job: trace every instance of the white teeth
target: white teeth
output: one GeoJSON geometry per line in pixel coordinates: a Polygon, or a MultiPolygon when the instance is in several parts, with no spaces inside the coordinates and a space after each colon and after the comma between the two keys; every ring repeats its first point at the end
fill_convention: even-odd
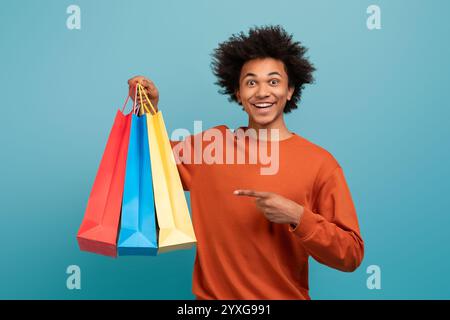
{"type": "Polygon", "coordinates": [[[255,106],[260,107],[269,107],[273,105],[274,104],[268,103],[264,103],[260,104],[255,104],[255,106]]]}

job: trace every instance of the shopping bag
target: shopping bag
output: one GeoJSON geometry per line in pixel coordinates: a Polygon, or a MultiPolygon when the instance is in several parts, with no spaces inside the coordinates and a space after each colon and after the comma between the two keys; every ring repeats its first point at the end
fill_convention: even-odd
{"type": "Polygon", "coordinates": [[[128,97],[122,110],[118,110],[111,130],[88,201],[84,217],[76,237],[81,250],[114,257],[117,257],[117,240],[121,209],[128,147],[131,121],[131,113],[126,115],[123,112],[128,101],[128,97]]]}
{"type": "Polygon", "coordinates": [[[173,250],[190,248],[196,243],[196,239],[182,185],[169,139],[161,111],[155,112],[151,103],[142,87],[138,85],[138,91],[141,91],[154,113],[144,113],[147,120],[148,137],[150,149],[151,166],[157,221],[159,230],[158,239],[158,252],[161,253],[173,250]]]}
{"type": "Polygon", "coordinates": [[[122,204],[121,223],[118,242],[118,252],[119,256],[126,255],[157,255],[157,236],[155,210],[151,172],[147,125],[145,117],[132,114],[131,128],[126,167],[126,172],[122,204]]]}

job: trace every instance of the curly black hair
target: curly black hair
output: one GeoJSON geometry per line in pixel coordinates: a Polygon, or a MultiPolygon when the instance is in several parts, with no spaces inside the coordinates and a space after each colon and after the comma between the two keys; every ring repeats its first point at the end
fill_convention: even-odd
{"type": "Polygon", "coordinates": [[[229,95],[229,101],[238,102],[235,91],[239,89],[239,81],[241,69],[246,62],[253,59],[264,58],[274,58],[283,62],[288,76],[288,85],[295,88],[291,100],[287,102],[284,109],[284,113],[288,113],[297,108],[297,104],[300,99],[304,85],[313,83],[314,79],[312,74],[315,70],[314,66],[304,57],[307,50],[300,42],[294,42],[289,34],[280,25],[272,26],[268,26],[256,27],[250,28],[248,35],[241,32],[238,34],[233,34],[227,41],[220,43],[212,55],[213,59],[211,66],[214,74],[219,80],[214,83],[221,87],[219,93],[229,95]]]}

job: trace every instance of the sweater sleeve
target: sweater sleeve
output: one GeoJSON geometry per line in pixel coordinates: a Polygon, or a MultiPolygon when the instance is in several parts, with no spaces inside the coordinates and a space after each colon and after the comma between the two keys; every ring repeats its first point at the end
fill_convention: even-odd
{"type": "Polygon", "coordinates": [[[313,207],[314,211],[304,206],[304,212],[299,222],[296,227],[290,226],[289,230],[295,234],[300,240],[307,253],[319,262],[328,266],[342,271],[349,272],[356,270],[361,263],[364,255],[364,244],[360,232],[356,212],[349,189],[346,182],[342,168],[338,166],[320,187],[313,207]]]}

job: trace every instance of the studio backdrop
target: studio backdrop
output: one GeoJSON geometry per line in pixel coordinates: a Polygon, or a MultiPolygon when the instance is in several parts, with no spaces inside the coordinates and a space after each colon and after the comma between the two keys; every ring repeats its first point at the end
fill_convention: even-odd
{"type": "Polygon", "coordinates": [[[19,0],[0,3],[0,90],[1,94],[0,141],[0,299],[77,299],[194,299],[191,288],[196,246],[155,256],[124,256],[113,258],[81,251],[76,238],[115,117],[128,93],[127,79],[141,74],[155,81],[160,91],[159,107],[163,112],[168,135],[181,127],[194,134],[194,121],[201,121],[202,131],[222,123],[231,128],[247,125],[247,117],[240,107],[219,93],[211,68],[211,54],[218,44],[232,35],[256,26],[278,23],[309,49],[307,55],[316,68],[314,84],[305,87],[299,108],[286,116],[287,128],[332,152],[343,168],[354,201],[365,246],[364,261],[354,273],[346,273],[328,268],[310,259],[310,295],[314,299],[450,299],[450,196],[450,150],[449,101],[450,65],[449,22],[450,2],[444,0],[426,1],[417,0],[277,1],[256,0],[246,1],[66,0],[19,0]]]}

